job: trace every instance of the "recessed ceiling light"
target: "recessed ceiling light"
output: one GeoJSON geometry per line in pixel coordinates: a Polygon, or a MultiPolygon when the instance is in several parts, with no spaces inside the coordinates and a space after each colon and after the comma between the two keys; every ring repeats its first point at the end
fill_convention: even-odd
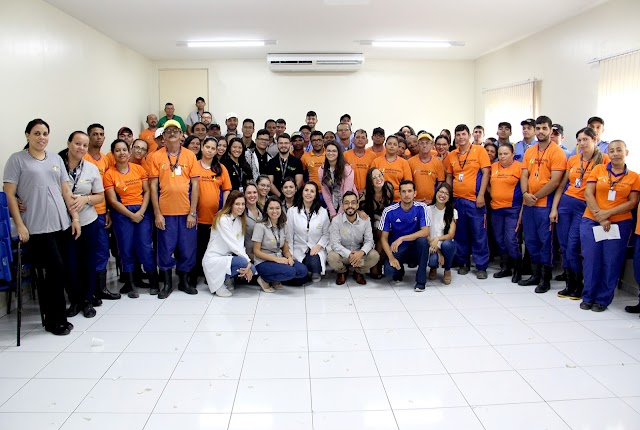
{"type": "Polygon", "coordinates": [[[275,45],[277,41],[273,40],[219,40],[215,41],[194,41],[178,42],[177,45],[180,46],[186,46],[190,48],[216,48],[239,47],[259,47],[267,45],[275,45]]]}
{"type": "Polygon", "coordinates": [[[367,45],[384,48],[447,48],[457,46],[464,46],[465,42],[447,41],[405,41],[383,40],[370,40],[366,41],[364,40],[359,42],[362,45],[367,45]]]}

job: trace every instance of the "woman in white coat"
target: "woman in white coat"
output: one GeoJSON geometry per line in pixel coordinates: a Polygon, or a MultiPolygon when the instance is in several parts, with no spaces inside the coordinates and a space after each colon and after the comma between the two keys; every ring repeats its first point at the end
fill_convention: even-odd
{"type": "Polygon", "coordinates": [[[244,194],[236,190],[230,192],[223,207],[216,215],[213,220],[210,238],[202,263],[203,269],[210,291],[221,297],[231,297],[233,288],[233,277],[238,276],[243,277],[249,282],[255,272],[244,246],[244,236],[246,227],[245,202],[244,194]]]}
{"type": "Polygon", "coordinates": [[[326,248],[330,241],[329,227],[330,223],[328,212],[321,206],[317,183],[307,182],[304,186],[295,206],[290,208],[287,212],[287,241],[292,251],[294,259],[303,263],[307,268],[313,282],[318,282],[325,271],[327,256],[326,248]]]}

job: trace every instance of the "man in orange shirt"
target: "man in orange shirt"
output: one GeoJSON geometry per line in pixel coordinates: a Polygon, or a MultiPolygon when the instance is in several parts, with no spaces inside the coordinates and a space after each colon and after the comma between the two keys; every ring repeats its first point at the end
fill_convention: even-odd
{"type": "Polygon", "coordinates": [[[443,162],[435,157],[432,152],[433,148],[433,139],[431,135],[427,133],[421,133],[418,137],[418,143],[419,153],[408,160],[416,187],[416,195],[415,200],[428,204],[431,204],[436,189],[440,183],[445,181],[445,170],[443,162]]]}
{"type": "Polygon", "coordinates": [[[523,170],[520,182],[524,205],[522,214],[524,242],[531,256],[533,274],[527,279],[523,279],[518,283],[522,286],[536,285],[535,293],[546,293],[550,288],[553,264],[552,225],[549,217],[553,201],[553,195],[558,187],[566,169],[566,157],[562,149],[550,139],[553,124],[550,118],[546,116],[540,116],[535,121],[535,131],[538,142],[526,150],[523,159],[523,170]]]}
{"type": "Polygon", "coordinates": [[[449,153],[444,162],[447,174],[445,179],[453,187],[455,200],[455,208],[458,212],[458,221],[456,225],[455,241],[457,245],[455,254],[459,264],[458,274],[465,275],[470,271],[470,258],[472,254],[476,265],[478,279],[486,279],[489,259],[489,251],[486,224],[485,192],[490,178],[490,161],[485,149],[478,145],[471,145],[469,127],[463,123],[455,127],[455,137],[458,147],[449,153]]]}
{"type": "Polygon", "coordinates": [[[366,147],[368,141],[366,131],[362,129],[358,129],[355,133],[354,140],[354,149],[345,152],[344,155],[345,160],[350,164],[354,172],[354,183],[359,194],[362,193],[366,186],[366,179],[367,173],[373,162],[378,157],[374,153],[366,151],[365,147],[366,147]]]}
{"type": "Polygon", "coordinates": [[[199,189],[198,175],[195,171],[197,161],[193,152],[183,149],[180,144],[181,127],[177,121],[170,120],[165,123],[164,134],[165,146],[149,156],[151,199],[153,206],[156,226],[158,230],[157,250],[158,266],[164,274],[164,284],[158,295],[159,299],[166,299],[173,291],[171,270],[175,265],[179,280],[178,288],[188,294],[197,294],[197,289],[187,283],[187,273],[195,266],[197,235],[196,227],[199,189]],[[177,258],[172,257],[175,252],[177,258]]]}
{"type": "MultiPolygon", "coordinates": [[[[109,229],[111,225],[110,215],[105,202],[95,205],[98,216],[99,232],[98,241],[95,245],[96,249],[96,258],[97,286],[96,288],[94,306],[99,306],[102,299],[111,300],[115,300],[120,298],[120,294],[116,293],[111,293],[106,287],[107,267],[108,261],[110,257],[109,248],[109,229]]],[[[112,154],[101,154],[101,148],[105,141],[104,127],[100,124],[95,123],[88,126],[87,133],[89,136],[89,148],[84,157],[85,160],[95,165],[98,169],[102,178],[107,170],[116,163],[112,154]]]]}
{"type": "Polygon", "coordinates": [[[323,136],[322,131],[312,131],[310,138],[310,143],[312,146],[312,150],[303,154],[301,160],[305,174],[308,176],[308,181],[311,181],[317,184],[319,189],[321,189],[321,183],[318,176],[318,169],[324,165],[325,155],[323,136]]]}
{"type": "Polygon", "coordinates": [[[147,142],[150,148],[155,145],[155,135],[157,128],[158,123],[158,119],[157,115],[153,114],[148,114],[146,120],[148,128],[144,130],[140,133],[139,137],[147,142]]]}
{"type": "Polygon", "coordinates": [[[372,132],[372,143],[373,143],[372,147],[368,148],[367,151],[374,153],[377,157],[384,156],[385,152],[384,144],[385,142],[385,130],[380,127],[375,127],[372,132]]]}
{"type": "Polygon", "coordinates": [[[394,188],[394,202],[400,200],[399,184],[403,180],[412,180],[411,170],[407,161],[399,155],[398,137],[394,135],[387,136],[385,147],[386,151],[384,156],[375,158],[371,166],[378,168],[383,175],[385,180],[390,182],[394,188]]]}

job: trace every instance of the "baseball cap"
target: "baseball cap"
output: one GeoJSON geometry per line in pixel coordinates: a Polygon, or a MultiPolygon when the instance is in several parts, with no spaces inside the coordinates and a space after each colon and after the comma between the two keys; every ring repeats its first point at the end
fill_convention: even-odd
{"type": "Polygon", "coordinates": [[[231,112],[227,113],[227,114],[225,118],[227,120],[231,118],[238,118],[238,115],[234,112],[231,112]]]}
{"type": "Polygon", "coordinates": [[[373,129],[372,135],[378,134],[382,134],[380,135],[385,136],[385,131],[384,129],[380,127],[377,127],[373,129]]]}
{"type": "Polygon", "coordinates": [[[429,141],[433,141],[433,137],[430,133],[426,132],[425,132],[418,134],[418,141],[420,141],[422,139],[428,139],[429,141]]]}
{"type": "Polygon", "coordinates": [[[552,131],[556,131],[559,135],[564,135],[564,130],[562,125],[558,124],[553,124],[552,127],[552,131]]]}
{"type": "Polygon", "coordinates": [[[534,127],[535,129],[535,120],[531,118],[523,120],[520,124],[522,126],[528,125],[534,127]]]}
{"type": "Polygon", "coordinates": [[[154,138],[158,138],[162,136],[164,131],[164,128],[161,127],[156,130],[154,138]]]}
{"type": "Polygon", "coordinates": [[[117,136],[120,136],[122,133],[127,132],[133,135],[133,134],[132,130],[128,127],[124,126],[119,129],[117,133],[117,136]]]}
{"type": "Polygon", "coordinates": [[[301,139],[303,140],[304,138],[301,132],[294,132],[293,134],[292,132],[291,139],[289,140],[293,141],[295,139],[301,139]]]}
{"type": "Polygon", "coordinates": [[[169,120],[165,122],[164,127],[165,130],[170,127],[175,127],[181,129],[181,127],[179,123],[175,120],[169,120]]]}

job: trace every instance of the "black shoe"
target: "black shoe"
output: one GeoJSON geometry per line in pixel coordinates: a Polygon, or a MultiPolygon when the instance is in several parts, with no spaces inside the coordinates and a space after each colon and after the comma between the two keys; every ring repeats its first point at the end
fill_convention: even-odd
{"type": "Polygon", "coordinates": [[[154,270],[148,273],[149,278],[150,292],[149,290],[150,295],[157,295],[159,292],[159,286],[158,281],[159,283],[158,274],[157,272],[154,268],[154,270]]]}
{"type": "Polygon", "coordinates": [[[511,280],[512,283],[518,283],[521,281],[522,277],[522,261],[520,260],[514,260],[513,263],[513,274],[511,280]]]}
{"type": "Polygon", "coordinates": [[[493,278],[501,278],[508,277],[512,276],[512,270],[510,269],[504,268],[506,269],[502,269],[498,272],[493,274],[493,278]]]}
{"type": "Polygon", "coordinates": [[[133,284],[136,288],[141,289],[146,289],[150,288],[150,284],[143,282],[143,274],[142,270],[139,264],[136,264],[133,274],[133,284]]]}
{"type": "Polygon", "coordinates": [[[580,309],[585,310],[591,310],[594,305],[595,304],[583,301],[580,305],[580,309]]]}
{"type": "Polygon", "coordinates": [[[67,329],[71,331],[72,330],[74,329],[74,325],[70,322],[66,321],[68,322],[65,322],[64,324],[67,328],[67,329]]]}
{"type": "Polygon", "coordinates": [[[93,304],[86,302],[82,310],[84,318],[92,318],[96,316],[96,311],[92,305],[93,304]]]}
{"type": "Polygon", "coordinates": [[[159,292],[157,297],[160,299],[165,299],[169,297],[173,290],[172,279],[172,274],[171,270],[167,270],[163,272],[164,274],[164,282],[162,288],[160,288],[159,292]]]}
{"type": "Polygon", "coordinates": [[[401,282],[403,280],[405,273],[404,267],[402,267],[398,272],[397,274],[392,277],[392,280],[397,282],[401,282]]]}
{"type": "Polygon", "coordinates": [[[121,295],[117,293],[113,293],[109,291],[106,285],[106,281],[107,271],[101,271],[97,273],[97,283],[96,290],[94,294],[94,297],[105,300],[117,300],[121,298],[121,295]]]}
{"type": "Polygon", "coordinates": [[[193,295],[197,294],[198,292],[196,288],[191,286],[187,281],[187,272],[186,272],[178,270],[176,272],[178,276],[179,280],[178,287],[179,290],[185,292],[186,294],[193,295]]]}
{"type": "Polygon", "coordinates": [[[100,298],[94,297],[92,301],[92,305],[95,307],[98,307],[102,306],[103,303],[101,299],[100,298]]]}
{"type": "Polygon", "coordinates": [[[517,283],[520,286],[530,286],[537,285],[540,283],[542,276],[542,270],[541,266],[536,264],[532,264],[532,273],[530,277],[526,279],[523,279],[517,283]]]}
{"type": "Polygon", "coordinates": [[[558,297],[563,298],[568,298],[572,297],[570,295],[571,293],[568,287],[563,288],[565,289],[560,290],[557,294],[558,297]]]}
{"type": "Polygon", "coordinates": [[[552,277],[552,267],[548,266],[543,266],[542,277],[541,281],[535,289],[535,293],[547,293],[550,289],[550,284],[552,277]]]}
{"type": "Polygon", "coordinates": [[[45,326],[45,331],[46,331],[58,336],[64,336],[70,334],[70,330],[65,323],[61,323],[63,324],[57,324],[53,326],[45,326]]]}
{"type": "Polygon", "coordinates": [[[607,306],[602,305],[595,303],[594,303],[591,308],[592,311],[595,312],[602,312],[606,310],[607,308],[607,306]]]}
{"type": "Polygon", "coordinates": [[[504,255],[502,256],[501,257],[501,261],[500,265],[501,269],[499,272],[493,274],[493,278],[502,278],[512,276],[511,265],[511,261],[508,255],[504,255]]]}
{"type": "Polygon", "coordinates": [[[554,279],[557,281],[565,282],[567,279],[567,272],[566,270],[561,274],[557,275],[554,279]]]}
{"type": "Polygon", "coordinates": [[[130,298],[138,298],[139,294],[136,290],[134,283],[134,277],[133,272],[123,272],[122,275],[125,279],[125,283],[120,290],[120,294],[126,294],[130,298]]]}
{"type": "Polygon", "coordinates": [[[464,264],[459,267],[457,272],[459,276],[460,275],[464,275],[468,274],[470,270],[470,266],[464,264]]]}
{"type": "Polygon", "coordinates": [[[624,308],[625,312],[632,313],[640,313],[640,302],[638,305],[628,306],[627,306],[624,308]]]}
{"type": "Polygon", "coordinates": [[[65,312],[65,316],[68,317],[73,317],[77,315],[82,310],[82,306],[79,304],[73,304],[73,302],[65,312]]]}

